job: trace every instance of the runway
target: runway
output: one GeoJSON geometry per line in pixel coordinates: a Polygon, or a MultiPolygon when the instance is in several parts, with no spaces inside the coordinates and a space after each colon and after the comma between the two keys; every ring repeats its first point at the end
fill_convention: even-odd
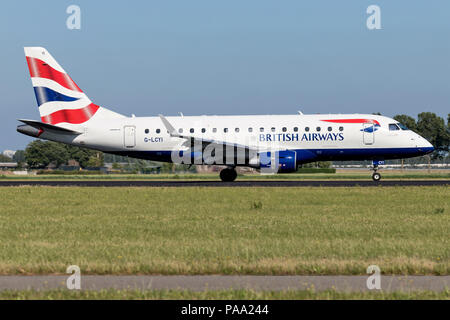
{"type": "Polygon", "coordinates": [[[43,186],[66,187],[72,186],[85,187],[372,187],[415,186],[450,186],[450,180],[387,180],[376,182],[369,180],[238,180],[233,182],[211,181],[205,180],[201,181],[195,180],[135,180],[0,180],[0,187],[23,186],[43,186]]]}
{"type": "MultiPolygon", "coordinates": [[[[188,290],[193,291],[243,289],[279,291],[286,290],[313,290],[317,291],[330,290],[349,292],[356,292],[369,291],[367,284],[368,276],[250,276],[202,275],[182,276],[178,275],[168,276],[133,276],[81,275],[81,289],[88,290],[115,289],[164,290],[188,290]]],[[[450,276],[381,276],[381,288],[384,292],[399,291],[414,291],[427,290],[440,292],[449,287],[450,283],[450,276]]],[[[36,290],[65,289],[68,276],[0,276],[0,290],[25,290],[32,289],[36,290]]]]}

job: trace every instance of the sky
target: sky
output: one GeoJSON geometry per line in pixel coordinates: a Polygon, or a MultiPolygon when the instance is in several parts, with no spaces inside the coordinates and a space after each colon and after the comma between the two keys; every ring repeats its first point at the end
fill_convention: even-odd
{"type": "Polygon", "coordinates": [[[184,115],[276,114],[313,113],[368,113],[379,112],[385,115],[407,114],[416,117],[419,112],[430,111],[446,118],[450,110],[450,2],[446,0],[415,1],[397,0],[329,0],[303,1],[231,0],[113,1],[25,1],[18,0],[2,2],[0,14],[0,59],[2,63],[0,93],[0,149],[23,149],[32,139],[16,132],[17,118],[39,119],[39,113],[23,51],[23,46],[44,46],[94,103],[126,115],[155,116],[160,113],[170,116],[182,111],[184,115]],[[81,8],[81,30],[71,30],[66,27],[67,7],[74,4],[81,8]],[[381,30],[369,30],[366,25],[368,5],[379,5],[381,12],[381,30]]]}

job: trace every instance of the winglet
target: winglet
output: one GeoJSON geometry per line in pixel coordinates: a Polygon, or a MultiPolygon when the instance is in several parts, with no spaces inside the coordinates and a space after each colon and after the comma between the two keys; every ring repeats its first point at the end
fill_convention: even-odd
{"type": "Polygon", "coordinates": [[[178,137],[180,136],[177,132],[176,130],[165,117],[161,114],[159,114],[159,116],[164,125],[171,136],[178,137]]]}

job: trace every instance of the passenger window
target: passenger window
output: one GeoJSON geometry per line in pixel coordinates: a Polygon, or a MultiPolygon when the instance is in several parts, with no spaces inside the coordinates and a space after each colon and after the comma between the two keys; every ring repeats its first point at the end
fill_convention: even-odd
{"type": "Polygon", "coordinates": [[[156,129],[156,133],[159,134],[160,133],[160,129],[156,129]]]}
{"type": "Polygon", "coordinates": [[[317,132],[321,131],[321,127],[316,127],[316,131],[319,131],[317,132]]]}
{"type": "Polygon", "coordinates": [[[248,130],[248,132],[252,132],[253,130],[253,128],[249,127],[248,130]]]}
{"type": "Polygon", "coordinates": [[[205,133],[206,129],[204,128],[202,128],[201,131],[203,133],[205,133]]]}
{"type": "Polygon", "coordinates": [[[284,126],[282,129],[282,132],[286,132],[287,130],[286,126],[285,128],[284,126]]]}
{"type": "Polygon", "coordinates": [[[214,134],[215,133],[217,132],[217,128],[213,128],[212,130],[214,134]]]}
{"type": "Polygon", "coordinates": [[[264,132],[264,128],[262,126],[260,129],[260,132],[264,132]]]}
{"type": "Polygon", "coordinates": [[[149,133],[149,129],[145,129],[145,134],[148,134],[149,133]]]}
{"type": "Polygon", "coordinates": [[[239,128],[235,128],[235,132],[238,133],[239,132],[239,128]]]}
{"type": "Polygon", "coordinates": [[[332,131],[332,127],[328,127],[328,131],[332,131]]]}
{"type": "Polygon", "coordinates": [[[181,128],[179,128],[178,132],[181,133],[183,133],[183,129],[181,128]]]}
{"type": "Polygon", "coordinates": [[[275,127],[272,127],[271,130],[273,132],[275,132],[276,128],[275,130],[275,127]]]}
{"type": "Polygon", "coordinates": [[[305,127],[305,131],[308,132],[309,131],[309,127],[305,127]]]}
{"type": "Polygon", "coordinates": [[[298,127],[294,127],[293,130],[294,132],[298,132],[298,127]]]}
{"type": "Polygon", "coordinates": [[[396,131],[401,129],[395,124],[389,124],[389,130],[392,131],[396,131]]]}
{"type": "Polygon", "coordinates": [[[190,131],[190,133],[194,133],[194,128],[191,128],[190,131]]]}
{"type": "Polygon", "coordinates": [[[224,133],[227,133],[228,132],[228,128],[224,128],[224,133]]]}
{"type": "Polygon", "coordinates": [[[340,128],[339,126],[339,131],[343,131],[344,129],[345,128],[341,126],[340,128]]]}

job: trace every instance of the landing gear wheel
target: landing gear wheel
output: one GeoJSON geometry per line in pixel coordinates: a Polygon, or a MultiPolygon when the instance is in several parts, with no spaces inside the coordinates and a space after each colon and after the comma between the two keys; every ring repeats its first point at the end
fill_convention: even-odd
{"type": "Polygon", "coordinates": [[[224,168],[220,173],[220,177],[223,182],[231,182],[235,180],[237,176],[237,173],[235,169],[233,168],[224,168]]]}
{"type": "Polygon", "coordinates": [[[372,176],[372,179],[377,182],[378,180],[379,182],[381,178],[381,174],[377,172],[374,172],[372,176]]]}

